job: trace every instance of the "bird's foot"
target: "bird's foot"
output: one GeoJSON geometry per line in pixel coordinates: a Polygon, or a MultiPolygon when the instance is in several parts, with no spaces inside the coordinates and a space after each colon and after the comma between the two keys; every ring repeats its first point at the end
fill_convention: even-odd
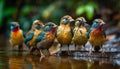
{"type": "Polygon", "coordinates": [[[103,52],[102,50],[101,55],[103,57],[106,55],[104,50],[103,52]]]}
{"type": "Polygon", "coordinates": [[[55,53],[51,53],[49,50],[49,56],[56,56],[55,53]]]}
{"type": "Polygon", "coordinates": [[[93,54],[92,50],[90,50],[88,56],[92,56],[93,54]]]}
{"type": "Polygon", "coordinates": [[[84,50],[85,51],[87,51],[85,47],[84,50]]]}
{"type": "Polygon", "coordinates": [[[40,59],[40,63],[44,57],[45,59],[45,55],[41,55],[39,61],[40,59]]]}
{"type": "Polygon", "coordinates": [[[21,44],[18,48],[19,52],[22,52],[23,50],[23,48],[21,44]]]}
{"type": "Polygon", "coordinates": [[[71,51],[68,51],[68,56],[72,56],[71,51]]]}

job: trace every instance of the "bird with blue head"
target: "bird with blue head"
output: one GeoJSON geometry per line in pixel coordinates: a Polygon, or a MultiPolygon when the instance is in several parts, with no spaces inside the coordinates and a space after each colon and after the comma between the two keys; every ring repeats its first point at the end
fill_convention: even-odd
{"type": "Polygon", "coordinates": [[[43,22],[39,21],[40,20],[37,20],[33,21],[33,23],[31,29],[26,35],[25,39],[25,43],[28,47],[29,48],[31,53],[32,53],[32,49],[35,48],[36,48],[36,40],[39,34],[41,34],[41,33],[43,30],[44,26],[43,22]]]}
{"type": "Polygon", "coordinates": [[[20,24],[19,26],[18,22],[11,22],[10,27],[11,31],[9,41],[13,48],[16,46],[18,46],[18,50],[21,51],[23,50],[23,45],[24,39],[23,32],[20,28],[20,24]]]}
{"type": "Polygon", "coordinates": [[[50,55],[49,49],[52,45],[54,41],[55,37],[55,32],[57,25],[56,24],[52,22],[49,22],[45,24],[44,30],[41,35],[40,34],[36,40],[37,42],[37,47],[40,51],[41,54],[39,54],[43,57],[45,57],[45,56],[42,51],[45,50],[47,50],[49,53],[50,55]],[[44,39],[41,39],[42,38],[44,39]]]}
{"type": "MultiPolygon", "coordinates": [[[[106,35],[104,30],[103,29],[104,24],[105,26],[105,22],[101,19],[95,19],[91,28],[93,28],[89,30],[92,30],[88,33],[89,35],[89,41],[92,46],[94,46],[95,53],[96,51],[97,53],[100,49],[101,46],[102,48],[102,46],[106,40],[106,35]]],[[[92,49],[91,47],[89,54],[91,55],[92,53],[92,49]]],[[[102,52],[103,53],[104,53],[103,49],[102,52]]]]}

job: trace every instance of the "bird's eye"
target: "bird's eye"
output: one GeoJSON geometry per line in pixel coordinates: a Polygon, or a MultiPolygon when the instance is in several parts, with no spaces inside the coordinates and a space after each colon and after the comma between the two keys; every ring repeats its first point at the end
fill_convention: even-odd
{"type": "Polygon", "coordinates": [[[77,19],[76,23],[80,23],[82,21],[78,20],[77,19]]]}
{"type": "Polygon", "coordinates": [[[14,26],[14,24],[10,25],[13,26],[14,26]]]}
{"type": "Polygon", "coordinates": [[[53,26],[54,26],[54,24],[50,25],[53,26]]]}
{"type": "Polygon", "coordinates": [[[76,21],[76,23],[79,23],[79,21],[76,21]]]}
{"type": "Polygon", "coordinates": [[[68,20],[68,18],[65,18],[65,20],[68,20]]]}

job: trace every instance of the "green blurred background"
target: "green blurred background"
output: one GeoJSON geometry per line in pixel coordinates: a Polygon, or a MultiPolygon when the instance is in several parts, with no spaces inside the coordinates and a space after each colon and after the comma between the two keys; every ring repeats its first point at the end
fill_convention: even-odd
{"type": "Polygon", "coordinates": [[[10,30],[9,25],[10,27],[10,22],[14,21],[18,21],[22,30],[25,32],[27,32],[31,27],[32,22],[37,19],[43,21],[45,23],[49,21],[51,21],[57,24],[59,24],[60,18],[65,15],[71,15],[75,20],[78,17],[82,16],[85,17],[89,24],[91,25],[93,19],[98,18],[102,18],[107,24],[106,28],[107,27],[116,26],[117,28],[119,24],[120,26],[120,0],[0,0],[0,34],[1,38],[8,36],[10,30]]]}

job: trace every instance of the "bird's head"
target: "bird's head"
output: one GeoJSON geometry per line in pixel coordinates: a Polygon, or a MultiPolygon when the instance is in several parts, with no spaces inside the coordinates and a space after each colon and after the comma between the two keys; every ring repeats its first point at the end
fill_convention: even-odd
{"type": "Polygon", "coordinates": [[[92,27],[96,28],[102,24],[103,26],[104,22],[102,19],[95,19],[93,22],[92,27]]]}
{"type": "Polygon", "coordinates": [[[55,30],[57,26],[56,24],[52,22],[49,22],[45,24],[45,31],[48,31],[55,30]]]}
{"type": "Polygon", "coordinates": [[[85,25],[83,24],[87,22],[84,17],[78,17],[75,21],[75,26],[85,25]]]}
{"type": "Polygon", "coordinates": [[[10,27],[10,28],[12,31],[17,30],[19,29],[19,25],[18,22],[11,22],[10,27]]]}
{"type": "Polygon", "coordinates": [[[72,22],[73,21],[75,20],[69,15],[66,15],[61,18],[61,23],[65,25],[72,22]]]}
{"type": "Polygon", "coordinates": [[[43,22],[39,21],[40,20],[36,20],[33,22],[32,29],[38,29],[39,30],[43,28],[44,26],[43,22]]]}

